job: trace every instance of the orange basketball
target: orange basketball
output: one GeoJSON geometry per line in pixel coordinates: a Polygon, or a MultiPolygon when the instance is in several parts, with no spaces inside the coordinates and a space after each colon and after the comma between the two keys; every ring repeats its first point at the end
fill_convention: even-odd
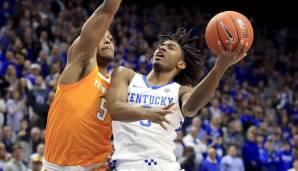
{"type": "Polygon", "coordinates": [[[219,40],[222,44],[224,49],[227,50],[229,41],[232,40],[232,50],[234,50],[242,38],[244,41],[244,45],[247,41],[248,43],[248,49],[250,48],[253,41],[254,34],[252,26],[249,20],[243,15],[237,12],[233,11],[226,11],[218,14],[213,17],[209,22],[206,29],[205,35],[205,39],[208,46],[215,55],[217,55],[220,53],[220,49],[218,47],[217,43],[219,40]]]}

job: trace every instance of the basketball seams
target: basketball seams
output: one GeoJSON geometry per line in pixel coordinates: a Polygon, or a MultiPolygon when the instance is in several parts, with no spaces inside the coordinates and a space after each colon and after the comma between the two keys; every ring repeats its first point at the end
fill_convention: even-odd
{"type": "MultiPolygon", "coordinates": [[[[216,20],[216,30],[220,41],[221,41],[223,49],[226,50],[227,50],[227,49],[224,42],[223,41],[221,35],[219,31],[220,26],[218,25],[220,24],[219,17],[217,17],[216,20]]],[[[216,43],[217,45],[217,42],[216,43]]]]}
{"type": "Polygon", "coordinates": [[[237,24],[232,16],[229,15],[228,12],[225,12],[225,15],[227,15],[229,19],[230,17],[231,21],[232,19],[233,25],[235,28],[237,35],[236,33],[237,37],[237,41],[234,41],[238,43],[237,44],[239,43],[242,37],[241,38],[241,33],[239,33],[239,31],[237,30],[239,30],[236,25],[237,24]]]}
{"type": "Polygon", "coordinates": [[[206,30],[205,39],[208,46],[208,47],[212,47],[209,49],[215,54],[219,54],[220,52],[220,51],[217,45],[217,41],[216,43],[212,43],[215,42],[213,41],[220,40],[219,34],[217,32],[217,23],[216,25],[217,21],[216,18],[214,18],[210,20],[211,21],[209,22],[214,24],[207,25],[206,30]]]}

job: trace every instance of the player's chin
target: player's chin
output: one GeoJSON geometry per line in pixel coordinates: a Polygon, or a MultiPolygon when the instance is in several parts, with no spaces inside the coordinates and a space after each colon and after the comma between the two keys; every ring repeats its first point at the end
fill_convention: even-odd
{"type": "Polygon", "coordinates": [[[101,59],[106,60],[110,60],[111,62],[114,58],[114,53],[105,53],[101,55],[100,58],[101,59]]]}
{"type": "Polygon", "coordinates": [[[163,61],[158,61],[154,60],[152,64],[154,67],[162,68],[162,67],[166,65],[163,61]]]}

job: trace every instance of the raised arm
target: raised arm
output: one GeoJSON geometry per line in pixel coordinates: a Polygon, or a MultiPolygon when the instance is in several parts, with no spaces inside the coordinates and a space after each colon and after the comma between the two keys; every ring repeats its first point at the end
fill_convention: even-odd
{"type": "Polygon", "coordinates": [[[247,44],[243,46],[243,41],[240,42],[236,50],[232,51],[227,51],[223,50],[222,46],[219,41],[218,45],[222,50],[221,55],[217,57],[215,65],[205,78],[194,88],[186,87],[181,87],[180,92],[180,97],[182,105],[182,111],[185,116],[193,116],[202,108],[207,104],[214,95],[216,89],[223,75],[228,68],[238,62],[246,56],[246,52],[247,44]]]}
{"type": "Polygon", "coordinates": [[[99,43],[104,37],[104,36],[110,25],[119,7],[121,0],[104,0],[104,1],[94,12],[88,19],[84,24],[79,35],[75,41],[73,43],[70,48],[69,52],[73,51],[70,55],[68,60],[71,62],[77,60],[84,60],[87,58],[95,57],[94,56],[97,47],[99,43]],[[79,53],[84,53],[84,55],[80,56],[79,53]]]}
{"type": "Polygon", "coordinates": [[[84,24],[78,37],[74,41],[70,47],[67,54],[68,58],[67,60],[67,64],[63,72],[59,81],[60,82],[68,84],[78,81],[93,69],[97,65],[96,58],[97,47],[99,46],[100,41],[104,38],[113,19],[115,14],[117,11],[122,0],[105,0],[94,12],[88,19],[84,24]]]}
{"type": "Polygon", "coordinates": [[[165,119],[165,115],[172,112],[171,106],[167,106],[166,108],[161,109],[157,108],[153,108],[149,109],[141,107],[134,106],[127,103],[128,91],[128,87],[130,82],[134,76],[134,71],[123,67],[119,67],[114,70],[112,74],[111,85],[108,91],[106,98],[107,99],[108,109],[111,113],[112,119],[117,121],[130,122],[142,120],[150,120],[156,123],[162,124],[160,125],[164,127],[163,122],[169,122],[165,119]]]}

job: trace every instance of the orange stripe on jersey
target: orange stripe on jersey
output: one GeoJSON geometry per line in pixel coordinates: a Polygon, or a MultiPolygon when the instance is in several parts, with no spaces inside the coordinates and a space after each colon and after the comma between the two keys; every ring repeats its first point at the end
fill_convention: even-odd
{"type": "Polygon", "coordinates": [[[109,82],[102,77],[100,75],[97,67],[84,78],[77,83],[66,85],[59,84],[48,114],[45,142],[45,160],[51,163],[64,166],[84,166],[105,161],[112,151],[112,147],[110,143],[111,133],[111,116],[107,112],[105,99],[103,98],[109,86],[109,82]]]}

